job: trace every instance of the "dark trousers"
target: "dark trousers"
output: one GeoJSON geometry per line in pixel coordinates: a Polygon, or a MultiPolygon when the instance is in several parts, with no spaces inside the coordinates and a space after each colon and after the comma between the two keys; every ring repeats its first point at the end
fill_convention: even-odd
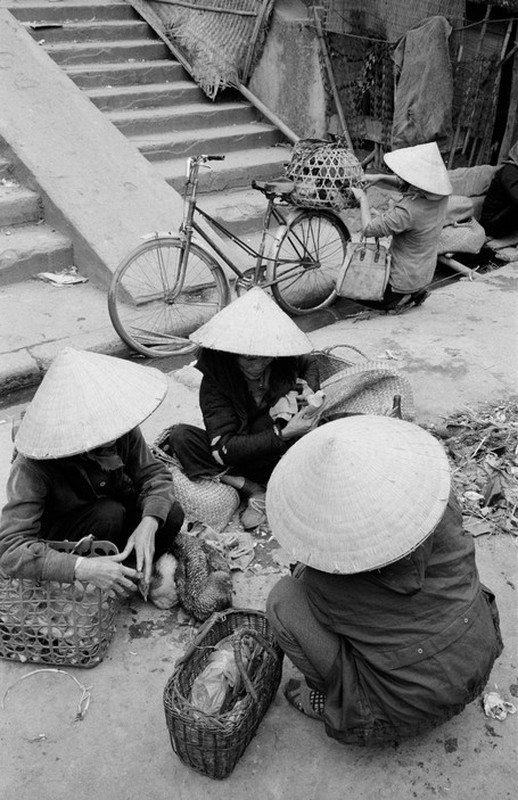
{"type": "MultiPolygon", "coordinates": [[[[169,448],[177,457],[187,477],[191,479],[220,475],[224,473],[239,475],[259,484],[266,485],[274,468],[279,460],[280,456],[254,456],[245,464],[230,468],[217,463],[212,455],[206,431],[196,426],[187,424],[177,424],[171,428],[169,436],[169,448]]],[[[266,424],[271,425],[271,421],[268,417],[267,423],[260,417],[251,431],[252,434],[265,428],[266,424]]]]}
{"type": "Polygon", "coordinates": [[[308,602],[303,581],[292,576],[284,576],[272,589],[267,599],[267,615],[277,641],[282,650],[294,665],[301,671],[310,687],[321,691],[325,691],[325,680],[332,668],[340,649],[340,640],[338,635],[324,628],[313,614],[308,602]]]}
{"type": "MultiPolygon", "coordinates": [[[[391,310],[400,305],[405,298],[409,298],[408,303],[412,303],[416,296],[425,290],[420,290],[413,293],[406,293],[396,292],[389,283],[387,286],[382,300],[378,301],[356,301],[360,304],[369,308],[383,310],[391,310]]],[[[407,303],[402,303],[406,305],[407,303]]]]}
{"type": "MultiPolygon", "coordinates": [[[[106,497],[82,507],[53,522],[44,532],[44,538],[51,540],[63,540],[78,541],[86,536],[92,535],[99,540],[107,540],[115,544],[119,551],[123,550],[130,535],[140,522],[142,515],[133,503],[124,504],[116,499],[106,497]]],[[[164,523],[160,524],[155,536],[155,559],[167,552],[172,542],[182,526],[184,514],[180,504],[175,501],[164,523]]]]}

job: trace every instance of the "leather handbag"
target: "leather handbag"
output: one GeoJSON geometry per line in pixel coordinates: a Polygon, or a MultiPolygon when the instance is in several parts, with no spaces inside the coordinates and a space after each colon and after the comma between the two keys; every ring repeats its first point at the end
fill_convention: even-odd
{"type": "Polygon", "coordinates": [[[368,300],[377,301],[382,300],[389,278],[391,262],[391,257],[387,248],[376,239],[374,243],[368,243],[364,240],[357,242],[348,242],[346,257],[337,279],[336,291],[341,296],[354,300],[368,300]]]}

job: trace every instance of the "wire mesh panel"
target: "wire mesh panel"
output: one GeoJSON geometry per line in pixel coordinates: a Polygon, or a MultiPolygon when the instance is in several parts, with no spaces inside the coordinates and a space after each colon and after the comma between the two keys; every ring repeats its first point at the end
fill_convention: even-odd
{"type": "Polygon", "coordinates": [[[191,67],[194,79],[209,97],[214,98],[220,89],[246,82],[251,70],[261,51],[273,5],[273,0],[177,0],[168,0],[167,10],[160,13],[166,20],[166,32],[180,49],[191,67]]]}

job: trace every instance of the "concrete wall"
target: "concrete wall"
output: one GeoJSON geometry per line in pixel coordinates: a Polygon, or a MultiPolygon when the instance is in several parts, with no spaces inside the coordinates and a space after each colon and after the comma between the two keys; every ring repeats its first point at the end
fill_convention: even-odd
{"type": "Polygon", "coordinates": [[[248,87],[267,107],[273,111],[300,137],[325,137],[327,132],[326,111],[326,96],[320,63],[318,41],[314,33],[307,25],[307,9],[300,0],[276,0],[271,24],[261,58],[254,71],[248,87]]]}
{"type": "Polygon", "coordinates": [[[79,271],[101,286],[108,286],[113,271],[126,253],[140,242],[141,236],[152,231],[176,230],[181,220],[182,206],[180,195],[154,173],[150,164],[126,138],[113,126],[22,27],[7,10],[0,8],[0,135],[7,142],[17,161],[22,167],[32,188],[38,189],[43,197],[47,219],[69,235],[74,245],[74,259],[79,271]]]}

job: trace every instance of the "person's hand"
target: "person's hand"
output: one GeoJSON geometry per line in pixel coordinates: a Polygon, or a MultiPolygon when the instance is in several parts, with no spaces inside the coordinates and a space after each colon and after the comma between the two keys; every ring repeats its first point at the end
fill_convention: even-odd
{"type": "Polygon", "coordinates": [[[128,591],[135,591],[139,573],[135,570],[125,566],[121,562],[122,554],[111,556],[102,556],[90,558],[83,558],[78,564],[75,570],[75,578],[85,583],[90,583],[102,590],[113,590],[119,594],[124,594],[128,591]]]}
{"type": "Polygon", "coordinates": [[[319,414],[318,412],[309,416],[305,416],[307,409],[303,408],[291,418],[287,425],[281,430],[281,438],[286,441],[293,439],[299,438],[317,427],[319,418],[319,414]]]}
{"type": "Polygon", "coordinates": [[[145,585],[151,581],[152,566],[155,548],[155,534],[158,527],[158,520],[153,517],[145,516],[130,536],[124,549],[120,556],[120,560],[127,558],[132,551],[135,550],[137,572],[142,573],[142,579],[145,585]]]}
{"type": "Polygon", "coordinates": [[[356,200],[361,201],[362,197],[366,196],[364,190],[358,187],[351,187],[349,191],[352,193],[356,200]]]}

